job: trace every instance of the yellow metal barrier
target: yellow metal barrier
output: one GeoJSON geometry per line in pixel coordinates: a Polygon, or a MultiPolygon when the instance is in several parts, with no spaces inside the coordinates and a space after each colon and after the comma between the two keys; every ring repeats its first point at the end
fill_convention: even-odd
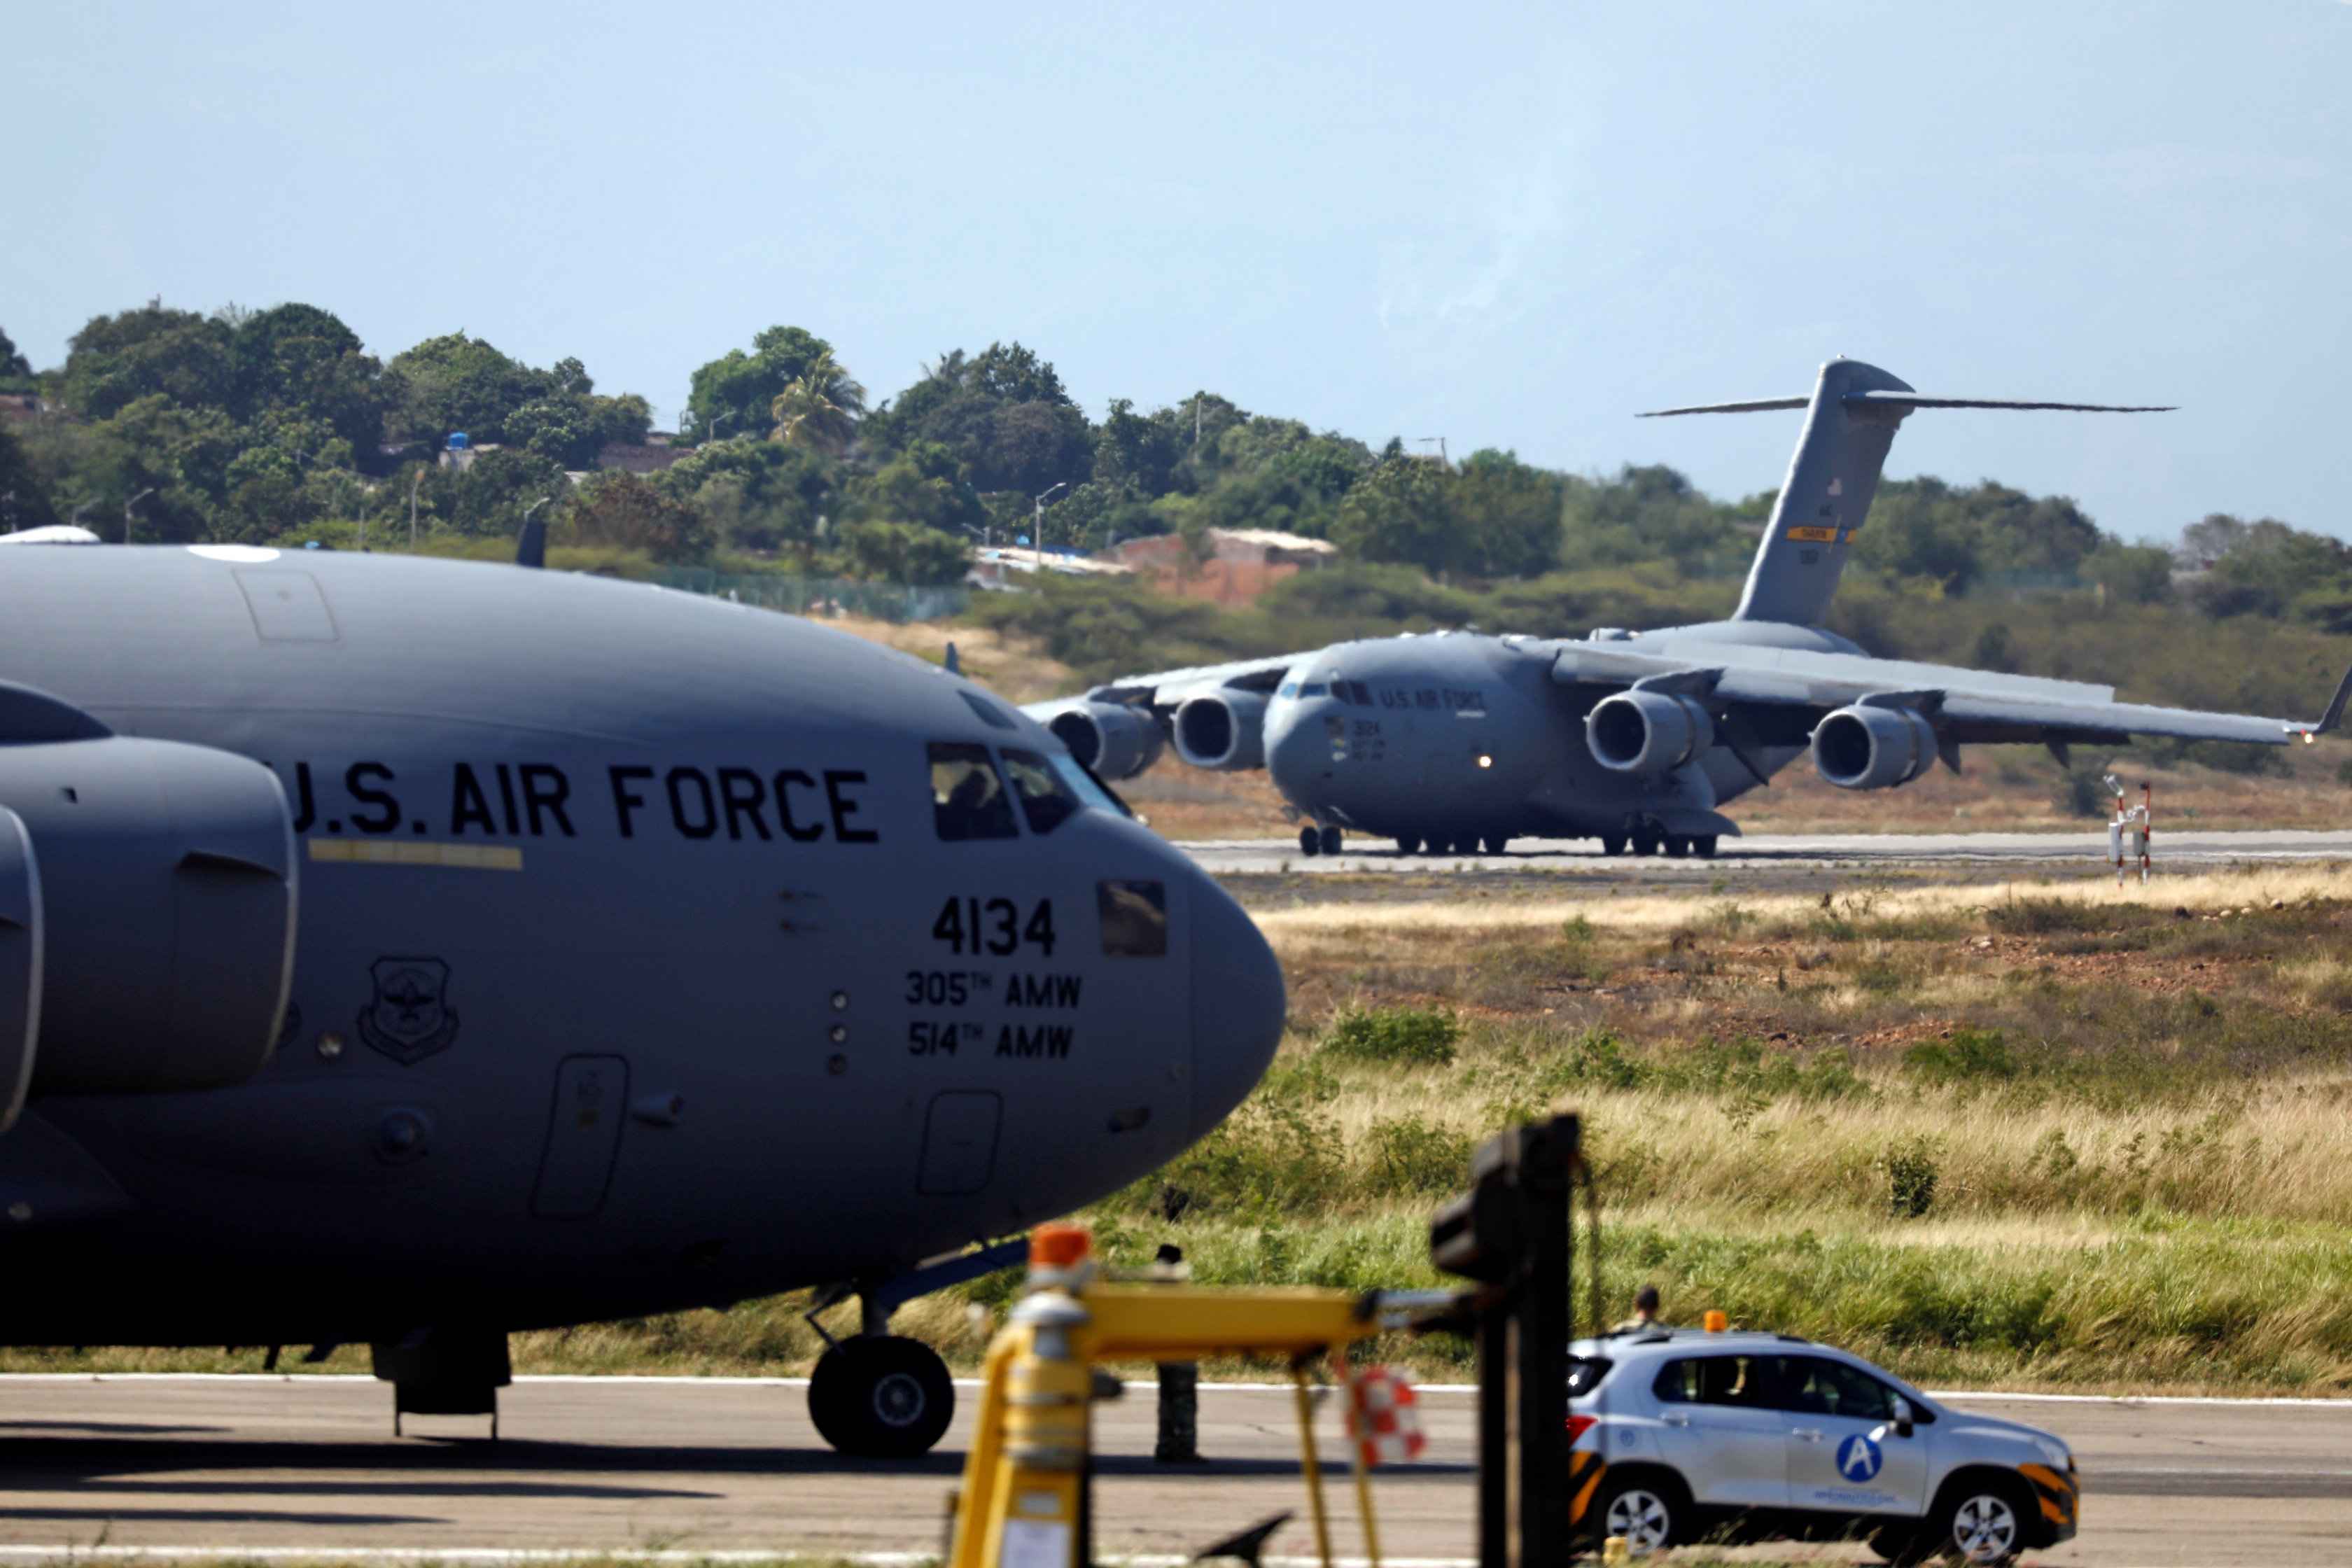
{"type": "MultiPolygon", "coordinates": [[[[1034,1237],[1030,1290],[1014,1308],[986,1354],[981,1405],[960,1491],[949,1568],[1083,1568],[1091,1561],[1087,1486],[1093,1366],[1110,1361],[1183,1362],[1225,1353],[1276,1355],[1290,1359],[1297,1382],[1304,1468],[1319,1555],[1328,1566],[1332,1555],[1313,1439],[1306,1367],[1314,1360],[1381,1331],[1358,1295],[1313,1289],[1211,1289],[1179,1285],[1094,1284],[1085,1233],[1067,1226],[1040,1226],[1034,1237]]],[[[1377,1568],[1378,1554],[1369,1488],[1357,1458],[1357,1492],[1367,1548],[1377,1568]]]]}

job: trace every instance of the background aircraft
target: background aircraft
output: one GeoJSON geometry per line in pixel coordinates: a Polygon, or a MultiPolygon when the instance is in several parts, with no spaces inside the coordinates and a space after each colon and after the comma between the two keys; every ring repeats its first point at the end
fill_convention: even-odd
{"type": "Polygon", "coordinates": [[[0,1247],[16,1288],[0,1300],[0,1342],[20,1344],[370,1344],[404,1411],[489,1411],[507,1373],[507,1331],[708,1305],[818,1283],[863,1298],[865,1331],[823,1359],[810,1395],[821,1430],[859,1453],[920,1452],[945,1428],[953,1395],[937,1355],[886,1331],[898,1301],[1010,1260],[971,1245],[1020,1232],[1154,1169],[1215,1124],[1256,1082],[1282,1031],[1284,985],[1266,942],[1219,887],[1115,805],[1045,731],[949,671],[791,617],[611,580],[420,559],[229,547],[48,546],[0,549],[0,1247]]]}
{"type": "Polygon", "coordinates": [[[1302,655],[1138,676],[1029,710],[1103,776],[1129,777],[1152,764],[1168,739],[1187,763],[1217,770],[1265,767],[1285,798],[1309,820],[1299,835],[1306,854],[1338,852],[1349,828],[1396,840],[1401,852],[1501,853],[1515,835],[1598,838],[1606,853],[1715,854],[1719,836],[1740,831],[1718,808],[1810,750],[1816,771],[1840,788],[1877,789],[1907,784],[1940,759],[1957,771],[1965,742],[2042,742],[2064,763],[2070,743],[2123,744],[2133,733],[2278,743],[2335,727],[2352,686],[2351,672],[2316,724],[2116,703],[2112,687],[1873,658],[1818,626],[1867,512],[1895,430],[1915,409],[1937,407],[2149,412],[2155,409],[1924,396],[1879,368],[1839,358],[1823,366],[1811,395],[1664,410],[1665,415],[1806,409],[1805,426],[1732,619],[1641,633],[1602,628],[1578,641],[1446,632],[1341,644],[1302,655]]]}

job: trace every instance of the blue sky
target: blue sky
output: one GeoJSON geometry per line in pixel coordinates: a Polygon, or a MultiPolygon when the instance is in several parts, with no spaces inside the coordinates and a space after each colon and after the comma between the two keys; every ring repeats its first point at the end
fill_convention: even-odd
{"type": "Polygon", "coordinates": [[[1841,353],[1884,365],[1927,392],[2182,405],[2158,416],[1924,412],[1905,427],[1888,469],[2073,494],[2116,532],[2161,536],[2213,510],[2352,535],[2352,5],[2331,0],[2107,4],[1701,3],[1188,7],[706,5],[679,13],[585,5],[48,5],[0,0],[0,64],[15,143],[0,169],[0,324],[42,365],[88,317],[158,296],[192,309],[302,300],[335,310],[381,354],[460,328],[539,364],[575,353],[606,391],[639,390],[673,419],[693,367],[778,321],[817,331],[879,397],[944,350],[1016,337],[1048,356],[1093,415],[1115,396],[1172,404],[1198,387],[1373,441],[1444,436],[1455,455],[1486,445],[1579,471],[1664,460],[1727,497],[1779,482],[1798,415],[1636,422],[1638,408],[1804,391],[1821,360],[1841,353]]]}

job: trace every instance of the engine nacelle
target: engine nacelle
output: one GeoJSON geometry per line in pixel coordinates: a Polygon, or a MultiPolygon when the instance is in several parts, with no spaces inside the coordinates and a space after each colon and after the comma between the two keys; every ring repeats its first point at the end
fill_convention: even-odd
{"type": "Polygon", "coordinates": [[[1161,753],[1163,736],[1156,716],[1148,709],[1106,702],[1079,702],[1054,713],[1045,727],[1066,746],[1076,760],[1101,777],[1120,781],[1147,771],[1161,753]]]}
{"type": "MultiPolygon", "coordinates": [[[[38,990],[20,1003],[21,986],[0,977],[0,998],[18,1017],[0,1018],[0,1034],[31,1024],[30,1094],[125,1094],[214,1089],[240,1081],[263,1066],[276,1047],[290,981],[296,927],[296,845],[285,795],[273,772],[254,761],[208,747],[111,735],[90,720],[90,738],[0,745],[0,804],[22,824],[21,846],[0,846],[0,931],[34,937],[40,952],[38,990]]],[[[20,941],[0,941],[0,976],[12,969],[20,941]]]]}
{"type": "Polygon", "coordinates": [[[1688,763],[1714,744],[1713,723],[1705,707],[1690,697],[1657,691],[1632,689],[1605,698],[1590,711],[1585,724],[1589,749],[1597,761],[1612,771],[1632,773],[1663,773],[1688,763]]]}
{"type": "Polygon", "coordinates": [[[1176,709],[1173,728],[1178,755],[1192,766],[1216,771],[1234,771],[1264,765],[1264,716],[1268,701],[1263,694],[1230,689],[1213,689],[1186,697],[1176,709]]]}
{"type": "Polygon", "coordinates": [[[1835,710],[1820,721],[1811,737],[1811,760],[1818,774],[1838,787],[1861,790],[1890,787],[1909,782],[1927,771],[1937,755],[1935,731],[1927,719],[1913,710],[1854,705],[1835,710]]]}

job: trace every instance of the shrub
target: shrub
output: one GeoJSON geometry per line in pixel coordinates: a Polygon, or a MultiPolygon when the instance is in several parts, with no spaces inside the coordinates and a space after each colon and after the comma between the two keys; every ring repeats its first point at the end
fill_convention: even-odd
{"type": "Polygon", "coordinates": [[[1949,1038],[1924,1040],[1905,1052],[1904,1068],[1931,1081],[1955,1083],[2014,1079],[2023,1068],[2011,1054],[2002,1033],[1963,1026],[1953,1031],[1949,1038]]]}
{"type": "Polygon", "coordinates": [[[1889,1182],[1892,1212],[1899,1217],[1919,1217],[1925,1215],[1932,1205],[1937,1189],[1938,1172],[1930,1143],[1925,1137],[1916,1138],[1889,1151],[1885,1163],[1889,1182]]]}
{"type": "Polygon", "coordinates": [[[1373,1122],[1363,1139],[1360,1158],[1364,1184],[1369,1191],[1382,1195],[1439,1195],[1465,1185],[1472,1142],[1469,1136],[1412,1114],[1373,1122]]]}
{"type": "Polygon", "coordinates": [[[1349,1008],[1340,1014],[1322,1038],[1318,1050],[1338,1058],[1413,1066],[1444,1066],[1454,1062],[1463,1026],[1452,1014],[1412,1008],[1361,1009],[1349,1008]]]}

